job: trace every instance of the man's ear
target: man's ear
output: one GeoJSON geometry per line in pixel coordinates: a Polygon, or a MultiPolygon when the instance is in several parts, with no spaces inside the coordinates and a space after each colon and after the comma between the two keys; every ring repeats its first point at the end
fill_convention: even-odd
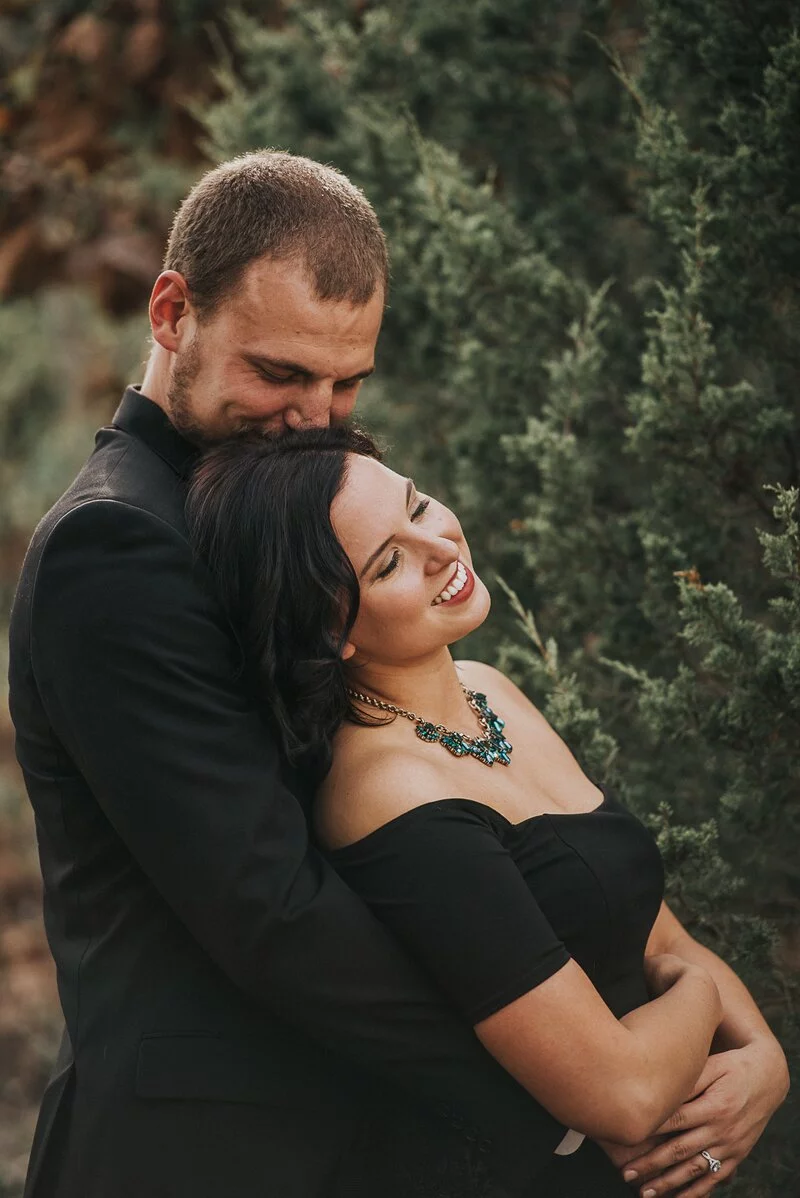
{"type": "Polygon", "coordinates": [[[181,324],[184,318],[194,312],[190,299],[188,285],[183,277],[178,271],[168,270],[161,273],[154,284],[149,303],[149,316],[153,339],[161,346],[171,352],[176,352],[180,347],[185,331],[181,324]]]}
{"type": "Polygon", "coordinates": [[[344,662],[352,658],[356,652],[356,646],[351,642],[347,640],[341,651],[341,657],[344,662]]]}

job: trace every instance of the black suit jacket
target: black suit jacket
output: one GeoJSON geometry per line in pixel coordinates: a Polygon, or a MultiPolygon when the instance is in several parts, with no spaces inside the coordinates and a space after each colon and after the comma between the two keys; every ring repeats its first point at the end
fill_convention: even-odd
{"type": "MultiPolygon", "coordinates": [[[[377,1198],[392,1191],[392,1137],[371,1157],[363,1132],[411,1105],[391,1106],[396,1087],[484,1140],[481,1157],[492,1179],[487,1193],[522,1195],[564,1131],[493,1062],[367,910],[310,845],[301,806],[288,788],[274,738],[244,698],[238,644],[187,544],[183,514],[185,475],[194,454],[159,408],[131,387],[77,480],[38,526],[25,561],[12,615],[10,686],[18,755],[35,812],[44,885],[45,918],[68,1035],[42,1106],[29,1171],[26,1198],[298,1198],[364,1191],[377,1198]]],[[[440,1124],[432,1113],[415,1116],[421,1139],[440,1124]]],[[[402,1148],[413,1156],[414,1132],[402,1148]]]]}

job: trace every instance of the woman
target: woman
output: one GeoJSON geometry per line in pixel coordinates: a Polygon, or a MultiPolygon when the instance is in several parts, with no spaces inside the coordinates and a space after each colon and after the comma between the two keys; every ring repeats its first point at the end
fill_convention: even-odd
{"type": "MultiPolygon", "coordinates": [[[[338,870],[445,990],[491,1054],[570,1131],[556,1156],[542,1162],[542,1194],[624,1195],[631,1191],[592,1140],[638,1145],[688,1097],[706,1061],[715,1035],[756,1009],[737,998],[732,1016],[708,970],[660,950],[674,941],[677,923],[662,902],[663,878],[658,850],[648,832],[609,793],[586,776],[565,744],[517,688],[497,670],[478,662],[454,662],[448,647],[484,622],[491,604],[454,513],[385,467],[369,437],[340,427],[289,435],[277,441],[234,441],[207,454],[194,476],[187,508],[190,532],[240,633],[253,694],[277,724],[288,759],[319,782],[311,816],[315,834],[338,870]]],[[[711,1142],[698,1153],[704,1169],[724,1173],[711,1142]]]]}

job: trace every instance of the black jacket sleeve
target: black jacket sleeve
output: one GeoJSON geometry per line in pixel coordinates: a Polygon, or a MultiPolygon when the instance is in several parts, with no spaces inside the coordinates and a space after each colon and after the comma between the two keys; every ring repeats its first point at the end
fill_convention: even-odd
{"type": "Polygon", "coordinates": [[[147,876],[208,954],[240,988],[330,1047],[431,1102],[440,1112],[461,1119],[489,1141],[500,1193],[523,1194],[543,1155],[557,1144],[564,1130],[497,1066],[363,904],[310,845],[300,805],[282,784],[275,742],[246,701],[237,677],[240,664],[235,639],[202,584],[182,534],[150,513],[117,501],[98,499],[67,513],[50,533],[33,583],[31,651],[35,679],[52,726],[116,831],[147,876]]]}

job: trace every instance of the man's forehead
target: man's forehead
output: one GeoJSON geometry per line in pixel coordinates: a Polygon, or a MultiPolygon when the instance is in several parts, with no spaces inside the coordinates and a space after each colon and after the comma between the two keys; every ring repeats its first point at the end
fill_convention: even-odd
{"type": "Polygon", "coordinates": [[[382,293],[378,292],[364,305],[354,305],[346,301],[320,300],[302,274],[277,270],[273,273],[265,272],[246,276],[231,297],[228,309],[228,323],[233,325],[237,342],[250,353],[291,356],[294,347],[306,353],[333,348],[371,353],[380,329],[383,307],[382,293]]]}
{"type": "Polygon", "coordinates": [[[254,306],[274,305],[276,301],[282,305],[289,305],[288,310],[330,318],[333,313],[339,320],[354,319],[378,311],[382,314],[384,299],[383,285],[377,285],[369,301],[356,303],[349,299],[323,298],[319,296],[314,277],[300,260],[264,258],[255,261],[246,268],[236,292],[239,300],[254,306]]]}

